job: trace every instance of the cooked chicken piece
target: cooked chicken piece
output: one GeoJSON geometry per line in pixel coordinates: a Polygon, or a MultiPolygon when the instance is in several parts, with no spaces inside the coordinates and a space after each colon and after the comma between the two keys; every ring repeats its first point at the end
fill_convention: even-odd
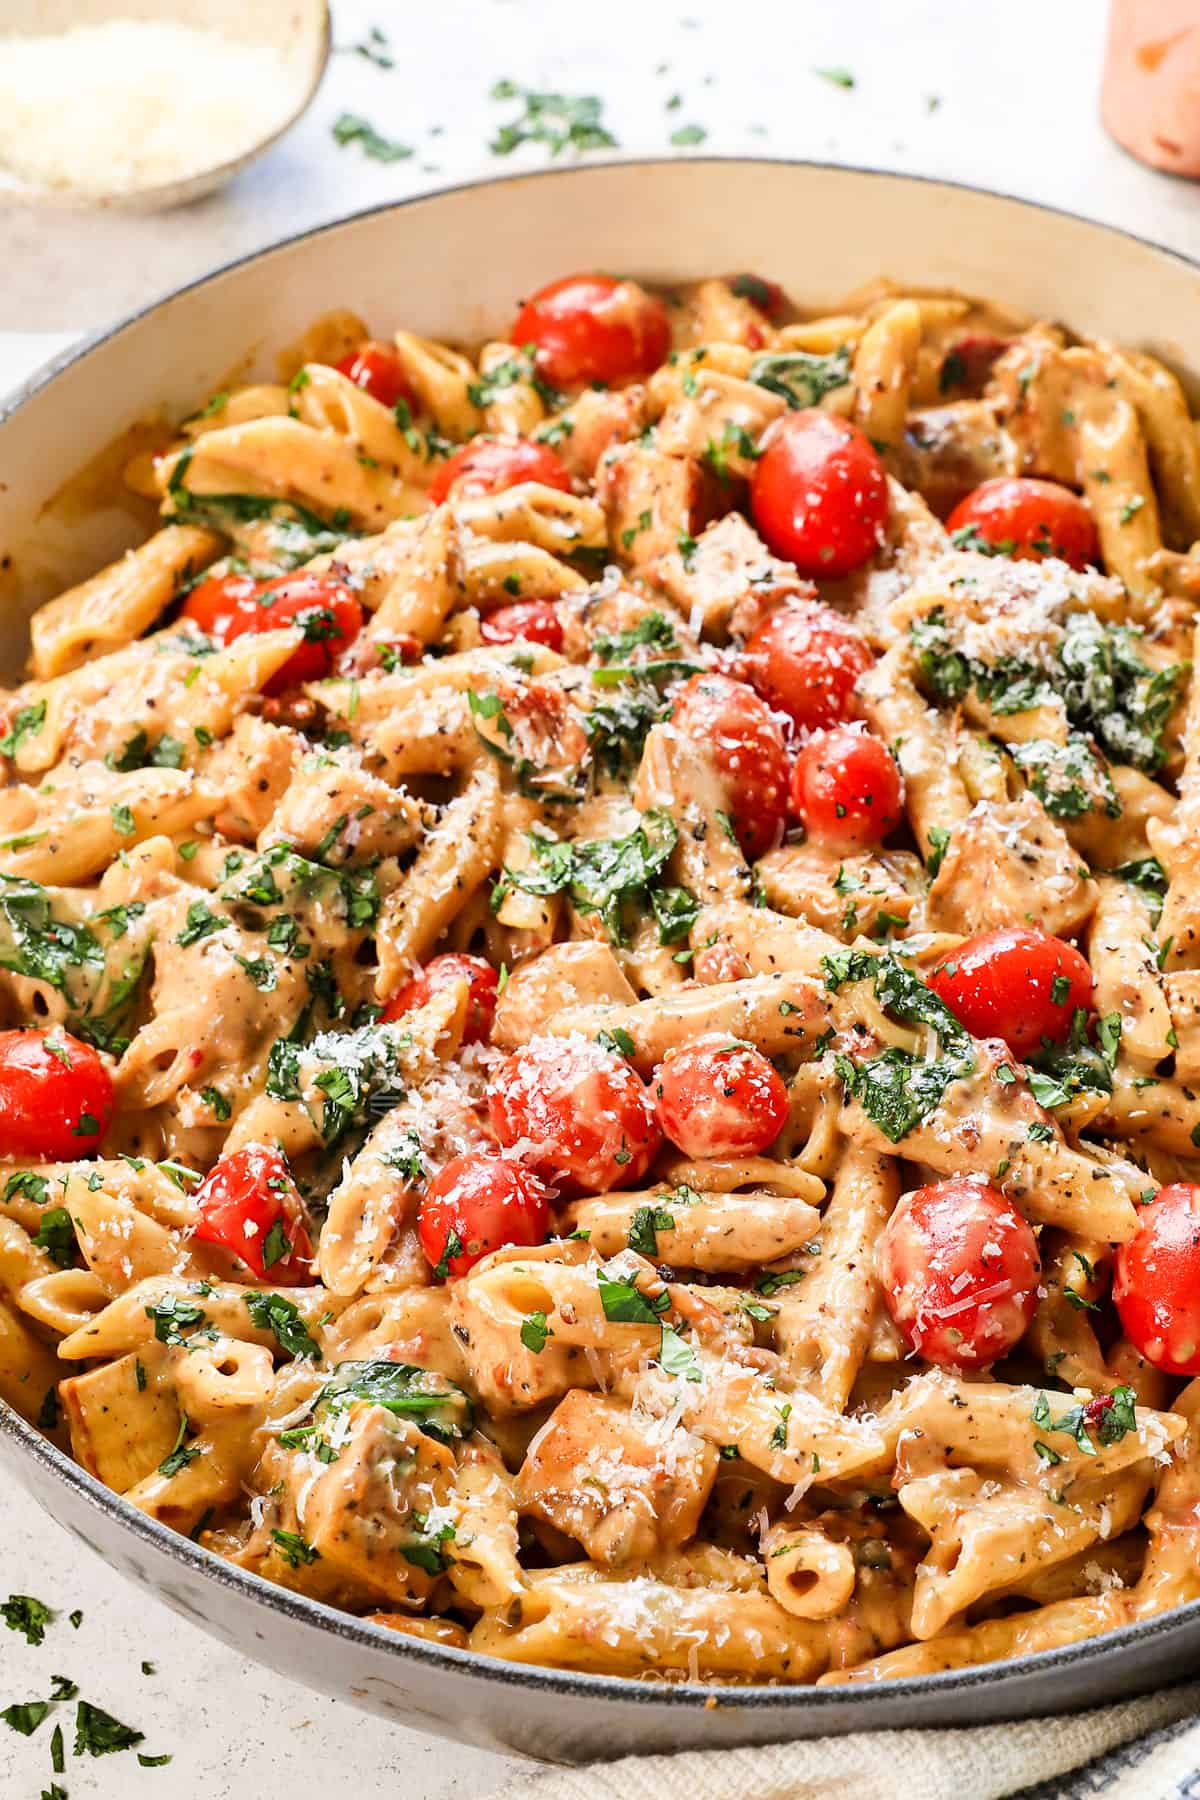
{"type": "Polygon", "coordinates": [[[673,312],[674,336],[677,347],[714,344],[743,346],[754,351],[764,350],[774,342],[775,332],[767,313],[746,294],[737,292],[728,280],[710,278],[688,285],[681,292],[682,305],[673,312]]]}
{"type": "Polygon", "coordinates": [[[756,866],[757,877],[771,907],[852,942],[859,936],[885,935],[892,926],[904,926],[926,885],[920,860],[909,851],[852,852],[841,855],[816,839],[801,844],[782,846],[763,857],[756,866]]]}
{"type": "Polygon", "coordinates": [[[1149,907],[1138,889],[1125,881],[1104,879],[1097,882],[1097,903],[1089,928],[1088,953],[1095,980],[1093,1004],[1100,1017],[1116,1012],[1122,1023],[1121,1052],[1141,1071],[1150,1072],[1171,1053],[1169,1037],[1173,1023],[1178,1031],[1159,970],[1149,907]]]}
{"type": "Polygon", "coordinates": [[[206,774],[226,796],[226,806],[215,823],[223,835],[252,844],[266,827],[293,778],[304,751],[304,741],[297,732],[250,715],[238,718],[231,736],[215,749],[206,766],[206,774]]]}
{"type": "Polygon", "coordinates": [[[597,496],[606,510],[609,540],[623,563],[635,572],[647,572],[659,559],[695,536],[716,509],[708,480],[700,464],[692,458],[669,456],[656,447],[635,443],[618,446],[606,453],[597,470],[597,496]]]}
{"type": "Polygon", "coordinates": [[[943,519],[965,495],[987,480],[1018,473],[1019,457],[1015,444],[998,422],[995,406],[983,400],[963,400],[910,413],[899,462],[905,483],[919,490],[934,512],[943,519]]]}
{"type": "Polygon", "coordinates": [[[951,833],[943,861],[927,897],[926,920],[932,929],[970,934],[1016,923],[1031,923],[1056,936],[1072,937],[1082,929],[1096,905],[1096,887],[1061,828],[1053,822],[1030,792],[1018,800],[1001,803],[982,801],[951,833]]]}
{"type": "Polygon", "coordinates": [[[411,796],[363,770],[356,750],[343,750],[331,755],[327,752],[305,758],[259,836],[257,848],[264,850],[276,843],[289,843],[309,859],[334,864],[366,861],[405,853],[422,835],[423,809],[411,796]]]}
{"type": "Polygon", "coordinates": [[[571,1005],[604,1003],[634,1004],[637,997],[607,943],[591,940],[556,944],[519,966],[512,972],[498,1001],[491,1041],[504,1048],[515,1048],[548,1029],[553,1019],[571,1005]]]}
{"type": "Polygon", "coordinates": [[[537,440],[550,444],[572,475],[578,480],[591,481],[601,458],[613,447],[628,442],[640,433],[645,420],[645,390],[639,383],[616,390],[586,390],[536,432],[537,440]]]}
{"type": "Polygon", "coordinates": [[[518,1479],[522,1511],[545,1520],[580,1542],[593,1560],[609,1567],[638,1562],[679,1546],[694,1536],[718,1468],[718,1450],[679,1426],[664,1436],[661,1427],[636,1417],[620,1401],[576,1390],[565,1397],[531,1445],[518,1479]]]}
{"type": "Polygon", "coordinates": [[[673,545],[654,571],[654,578],[687,614],[694,627],[710,635],[724,636],[733,631],[748,637],[777,607],[794,598],[813,598],[816,590],[790,565],[773,556],[753,529],[739,513],[731,513],[706,528],[694,548],[682,552],[673,545]]]}

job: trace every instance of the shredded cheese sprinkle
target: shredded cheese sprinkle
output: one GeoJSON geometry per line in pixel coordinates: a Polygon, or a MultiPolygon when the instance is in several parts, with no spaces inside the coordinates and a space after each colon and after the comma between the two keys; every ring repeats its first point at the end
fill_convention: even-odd
{"type": "Polygon", "coordinates": [[[47,36],[0,35],[0,166],[24,181],[41,187],[102,195],[123,194],[182,180],[245,154],[287,121],[297,102],[297,69],[278,50],[237,41],[215,31],[143,20],[121,19],[47,36]]]}

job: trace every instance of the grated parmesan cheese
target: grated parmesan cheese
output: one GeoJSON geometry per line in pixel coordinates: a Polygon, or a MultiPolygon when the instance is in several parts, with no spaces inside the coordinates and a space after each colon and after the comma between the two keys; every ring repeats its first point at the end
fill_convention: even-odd
{"type": "Polygon", "coordinates": [[[127,19],[40,37],[0,36],[0,164],[27,183],[100,195],[126,193],[183,180],[246,154],[287,122],[299,99],[295,70],[278,50],[238,42],[211,30],[127,19]]]}

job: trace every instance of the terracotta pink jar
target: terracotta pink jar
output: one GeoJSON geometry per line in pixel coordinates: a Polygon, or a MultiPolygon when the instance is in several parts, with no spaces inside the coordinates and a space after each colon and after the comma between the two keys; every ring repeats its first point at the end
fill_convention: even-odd
{"type": "Polygon", "coordinates": [[[1102,119],[1108,131],[1126,150],[1155,167],[1184,176],[1200,176],[1200,0],[1112,0],[1102,95],[1102,119]]]}

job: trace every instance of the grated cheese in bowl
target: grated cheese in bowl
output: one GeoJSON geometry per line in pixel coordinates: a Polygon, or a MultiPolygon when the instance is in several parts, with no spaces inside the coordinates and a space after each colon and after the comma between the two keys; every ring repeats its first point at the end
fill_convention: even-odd
{"type": "Polygon", "coordinates": [[[278,49],[241,42],[211,30],[130,18],[76,28],[54,36],[0,36],[0,168],[31,185],[100,197],[128,194],[185,180],[245,156],[286,125],[303,99],[300,71],[278,49]]]}

